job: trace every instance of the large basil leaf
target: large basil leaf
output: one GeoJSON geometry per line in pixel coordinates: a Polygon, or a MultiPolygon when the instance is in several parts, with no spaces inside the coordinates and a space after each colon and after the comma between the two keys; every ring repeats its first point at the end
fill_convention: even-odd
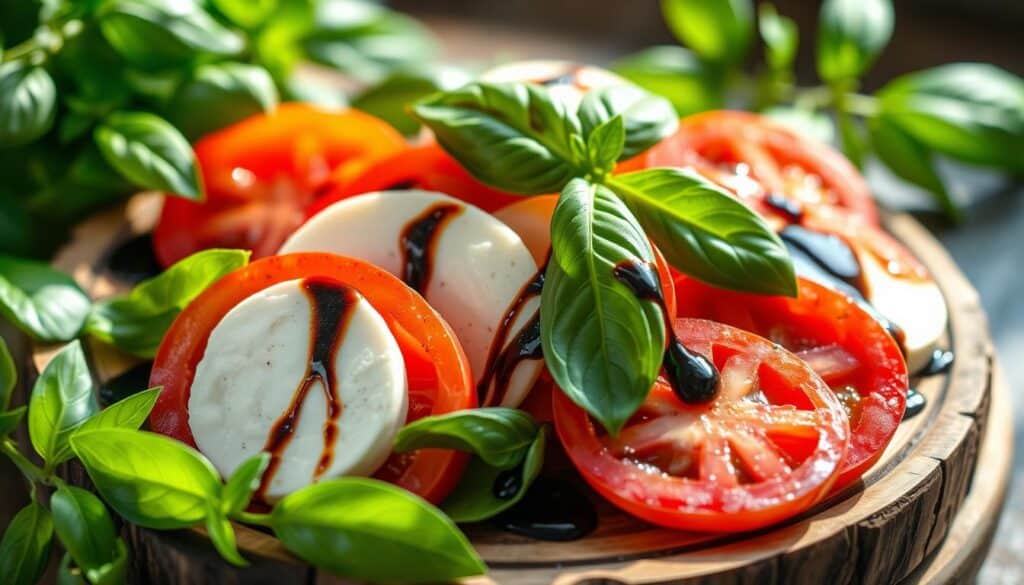
{"type": "MultiPolygon", "coordinates": [[[[110,573],[109,567],[115,564],[119,556],[120,544],[111,518],[102,501],[89,491],[72,486],[61,486],[51,497],[50,503],[54,527],[62,545],[68,551],[78,567],[88,576],[91,582],[97,582],[96,577],[102,575],[109,582],[116,582],[115,575],[110,573]]],[[[123,580],[123,564],[121,567],[123,580]]]]}
{"type": "Polygon", "coordinates": [[[7,345],[3,338],[0,336],[0,413],[9,407],[12,394],[17,381],[17,370],[7,345]]]}
{"type": "Polygon", "coordinates": [[[51,467],[71,457],[68,443],[68,438],[77,428],[98,411],[98,405],[93,394],[93,386],[91,374],[79,341],[75,340],[61,350],[44,369],[36,381],[30,397],[28,424],[31,443],[36,451],[51,467]]]}
{"type": "Polygon", "coordinates": [[[678,126],[678,118],[670,102],[633,85],[623,84],[593,90],[587,93],[580,104],[579,116],[583,134],[588,139],[595,128],[617,115],[622,116],[625,132],[625,143],[618,160],[630,158],[649,148],[675,132],[678,126]]]}
{"type": "Polygon", "coordinates": [[[471,80],[467,74],[457,68],[430,65],[407,68],[393,72],[378,83],[362,92],[353,100],[352,106],[385,120],[405,135],[414,135],[420,128],[420,123],[408,114],[408,108],[415,102],[439,91],[454,90],[471,80]]]}
{"type": "Polygon", "coordinates": [[[874,152],[882,162],[896,174],[906,180],[920,186],[931,193],[944,213],[955,219],[960,217],[960,211],[947,190],[942,179],[937,172],[929,150],[895,123],[882,115],[870,121],[869,126],[874,152]]]}
{"type": "Polygon", "coordinates": [[[247,460],[237,467],[225,484],[220,509],[221,513],[231,515],[243,510],[247,507],[255,490],[259,487],[262,477],[270,462],[270,455],[266,453],[260,453],[247,460]]]}
{"type": "Polygon", "coordinates": [[[666,23],[679,40],[709,61],[731,64],[740,61],[746,54],[753,36],[754,22],[753,3],[748,0],[662,0],[662,10],[666,23]]]}
{"type": "Polygon", "coordinates": [[[608,179],[608,185],[623,198],[671,264],[690,275],[714,285],[737,290],[766,294],[796,295],[796,283],[792,263],[784,246],[778,237],[759,216],[722,189],[693,172],[679,169],[657,168],[625,174],[608,179]]]}
{"type": "Polygon", "coordinates": [[[653,252],[643,231],[626,205],[605,187],[574,179],[562,193],[551,222],[552,256],[546,275],[541,306],[541,334],[546,365],[563,392],[601,422],[610,432],[616,433],[645,399],[660,369],[665,341],[664,316],[657,305],[639,297],[615,277],[614,270],[622,262],[653,263],[653,252]]]}
{"type": "Polygon", "coordinates": [[[0,573],[4,578],[5,585],[34,585],[42,575],[47,565],[53,533],[53,524],[49,511],[37,502],[33,502],[17,513],[7,528],[0,543],[0,573]]]}
{"type": "Polygon", "coordinates": [[[889,41],[893,31],[894,18],[891,0],[826,0],[821,9],[818,34],[817,65],[819,75],[826,81],[833,82],[860,77],[870,68],[889,41]]]}
{"type": "Polygon", "coordinates": [[[204,65],[197,68],[189,79],[181,84],[167,109],[168,120],[178,127],[185,136],[193,140],[208,133],[257,114],[271,110],[277,105],[279,99],[277,89],[268,71],[261,66],[229,62],[204,65]]]}
{"type": "Polygon", "coordinates": [[[31,142],[46,133],[54,123],[56,110],[56,88],[53,80],[44,68],[19,61],[14,61],[0,65],[0,147],[11,147],[31,142]]]}
{"type": "Polygon", "coordinates": [[[474,453],[488,465],[502,469],[512,468],[521,461],[525,450],[534,440],[540,427],[528,413],[514,408],[490,407],[455,412],[443,415],[425,417],[405,426],[396,437],[394,451],[404,452],[425,448],[445,448],[474,453]]]}
{"type": "Polygon", "coordinates": [[[765,44],[765,58],[771,70],[780,71],[787,70],[792,66],[797,54],[799,39],[797,24],[790,18],[780,15],[772,4],[762,4],[759,9],[758,16],[759,32],[765,44]]]}
{"type": "Polygon", "coordinates": [[[720,70],[710,66],[689,50],[676,46],[656,46],[627,57],[613,64],[613,70],[644,89],[666,98],[671,102],[679,117],[695,113],[725,107],[724,78],[720,70]]]}
{"type": "Polygon", "coordinates": [[[878,94],[883,113],[928,148],[968,162],[1020,171],[1024,168],[1024,79],[992,65],[968,63],[946,65],[906,75],[891,82],[878,94]]]}
{"type": "Polygon", "coordinates": [[[142,188],[164,191],[194,200],[202,199],[203,193],[195,155],[186,138],[172,125],[156,115],[144,112],[115,112],[106,118],[94,131],[94,139],[107,162],[125,178],[142,188]]]}
{"type": "Polygon", "coordinates": [[[153,357],[167,329],[181,311],[197,296],[208,287],[225,275],[247,264],[251,252],[239,250],[212,249],[196,253],[178,262],[159,275],[138,285],[128,294],[96,303],[86,325],[86,331],[94,337],[140,357],[153,357]]]}
{"type": "Polygon", "coordinates": [[[67,275],[51,268],[46,264],[14,257],[0,256],[0,314],[24,332],[40,342],[66,341],[75,337],[82,328],[90,308],[90,300],[77,284],[67,275]]]}
{"type": "Polygon", "coordinates": [[[217,472],[204,456],[180,442],[158,434],[127,429],[105,429],[76,434],[71,437],[71,446],[106,502],[129,522],[152,529],[171,529],[188,527],[202,522],[207,515],[210,503],[218,501],[221,495],[221,486],[217,472]]]}
{"type": "Polygon", "coordinates": [[[290,494],[276,504],[271,515],[271,526],[286,548],[311,564],[356,580],[391,583],[437,583],[485,573],[486,568],[466,538],[449,518],[428,503],[402,489],[380,481],[358,478],[344,478],[324,481],[290,494]]]}
{"type": "Polygon", "coordinates": [[[162,389],[158,387],[135,394],[105,408],[91,417],[79,427],[76,433],[81,433],[110,428],[124,428],[136,430],[140,428],[147,419],[162,389]]]}
{"type": "Polygon", "coordinates": [[[515,83],[474,83],[454,91],[439,94],[420,102],[413,108],[415,115],[433,131],[440,144],[481,181],[502,190],[524,194],[540,194],[560,191],[579,170],[580,158],[574,155],[571,144],[572,136],[581,132],[578,121],[561,101],[551,99],[546,89],[533,84],[515,83]]]}

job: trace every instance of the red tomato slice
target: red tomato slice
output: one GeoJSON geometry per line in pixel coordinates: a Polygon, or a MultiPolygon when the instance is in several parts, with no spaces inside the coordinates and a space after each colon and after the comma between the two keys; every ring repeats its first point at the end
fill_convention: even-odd
{"type": "Polygon", "coordinates": [[[714,532],[735,532],[763,528],[807,509],[827,493],[840,469],[849,432],[843,407],[822,380],[801,360],[762,337],[706,320],[678,319],[673,327],[686,347],[710,358],[722,373],[718,396],[708,405],[690,406],[679,400],[665,381],[658,382],[640,409],[615,438],[604,433],[584,411],[559,391],[554,394],[555,423],[560,440],[580,473],[593,488],[615,505],[643,520],[669,528],[714,532]]]}
{"type": "Polygon", "coordinates": [[[761,335],[794,352],[822,377],[840,399],[848,415],[851,432],[849,446],[835,485],[836,489],[857,479],[880,457],[896,431],[905,410],[908,381],[907,369],[898,345],[881,325],[847,296],[805,279],[799,279],[799,298],[761,296],[719,289],[681,275],[675,283],[679,316],[714,320],[761,335]]]}
{"type": "Polygon", "coordinates": [[[305,104],[282,104],[273,112],[253,117],[204,137],[194,145],[207,193],[204,203],[168,196],[154,234],[154,244],[158,261],[167,266],[199,250],[218,247],[249,249],[257,259],[275,253],[285,238],[305,220],[305,210],[318,195],[328,177],[350,178],[360,173],[377,159],[401,151],[405,140],[385,122],[355,110],[328,112],[305,104]]]}
{"type": "MultiPolygon", "coordinates": [[[[230,310],[244,299],[272,285],[289,280],[318,276],[331,278],[358,290],[386,321],[397,341],[405,358],[409,388],[408,422],[430,415],[436,415],[476,406],[476,396],[467,361],[452,331],[423,298],[392,275],[372,265],[355,259],[325,253],[299,253],[261,259],[224,277],[202,293],[174,321],[158,349],[150,380],[151,385],[164,387],[149,418],[153,430],[195,446],[189,423],[188,402],[196,368],[202,358],[211,331],[230,310]]],[[[450,450],[426,449],[407,454],[393,455],[376,476],[395,484],[438,504],[455,485],[467,460],[466,455],[450,450]]]]}

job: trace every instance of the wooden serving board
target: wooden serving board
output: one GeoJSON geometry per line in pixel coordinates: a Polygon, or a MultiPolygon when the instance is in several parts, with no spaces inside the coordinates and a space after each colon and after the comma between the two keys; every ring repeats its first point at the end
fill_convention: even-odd
{"type": "MultiPolygon", "coordinates": [[[[680,532],[652,527],[614,509],[595,495],[589,494],[600,514],[598,528],[584,539],[567,542],[540,542],[484,524],[465,528],[492,573],[469,581],[474,584],[581,583],[785,583],[874,584],[909,582],[947,582],[950,578],[974,575],[987,549],[1009,478],[1012,432],[1006,396],[994,381],[993,349],[977,294],[939,244],[908,215],[887,216],[887,227],[925,262],[935,276],[946,297],[951,317],[944,343],[957,357],[949,372],[912,381],[912,386],[928,399],[924,411],[903,423],[882,459],[857,482],[801,516],[775,527],[753,533],[721,536],[680,532]]],[[[338,579],[301,564],[269,534],[241,525],[236,527],[240,549],[255,563],[248,569],[231,568],[216,557],[201,530],[159,533],[128,526],[125,530],[133,549],[132,574],[136,583],[336,583],[338,579]]],[[[122,209],[104,213],[79,226],[71,243],[56,257],[55,264],[70,273],[96,299],[122,291],[128,286],[106,268],[108,257],[122,242],[150,231],[161,203],[158,196],[140,195],[122,209]]],[[[99,383],[128,370],[135,362],[111,348],[90,342],[86,348],[99,383]]],[[[55,348],[38,348],[33,355],[34,366],[41,369],[53,354],[55,348]]],[[[71,479],[82,479],[80,470],[68,469],[71,479]]]]}

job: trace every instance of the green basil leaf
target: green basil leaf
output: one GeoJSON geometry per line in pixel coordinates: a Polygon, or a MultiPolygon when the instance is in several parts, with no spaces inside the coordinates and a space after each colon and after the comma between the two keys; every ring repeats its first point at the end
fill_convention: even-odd
{"type": "Polygon", "coordinates": [[[658,46],[647,49],[618,61],[611,66],[614,71],[637,85],[670,101],[679,117],[699,112],[725,107],[725,96],[724,77],[721,72],[703,61],[691,51],[677,46],[658,46]]]}
{"type": "Polygon", "coordinates": [[[70,441],[72,447],[105,501],[126,520],[144,527],[163,530],[188,527],[200,523],[206,518],[209,502],[218,500],[221,495],[221,485],[217,471],[203,455],[180,442],[159,434],[120,428],[113,428],[73,434],[70,441]]]}
{"type": "Polygon", "coordinates": [[[459,483],[442,504],[443,511],[454,521],[458,523],[479,522],[492,517],[510,508],[520,501],[539,474],[543,465],[546,440],[546,432],[539,430],[520,464],[511,469],[505,470],[489,465],[479,457],[473,457],[467,467],[459,483]],[[501,498],[497,495],[499,476],[501,480],[518,486],[511,495],[503,494],[501,498]]]}
{"type": "Polygon", "coordinates": [[[101,152],[111,166],[127,179],[142,188],[165,191],[194,200],[202,199],[203,191],[194,152],[185,137],[168,122],[153,114],[142,112],[115,112],[106,118],[94,131],[94,138],[101,152]]]}
{"type": "Polygon", "coordinates": [[[595,128],[617,115],[622,115],[625,135],[624,146],[617,159],[621,160],[635,156],[674,133],[678,126],[678,119],[671,104],[663,98],[654,95],[634,85],[617,85],[594,90],[587,93],[580,104],[579,116],[583,134],[588,139],[595,128]]]}
{"type": "Polygon", "coordinates": [[[245,567],[250,564],[242,557],[238,550],[234,530],[230,520],[219,511],[212,509],[208,511],[205,527],[209,538],[220,556],[229,563],[237,567],[245,567]]]}
{"type": "Polygon", "coordinates": [[[128,558],[127,547],[122,539],[117,539],[115,543],[116,555],[113,560],[100,566],[85,570],[73,565],[70,554],[65,553],[58,569],[57,585],[124,585],[128,558]]]}
{"type": "Polygon", "coordinates": [[[227,274],[247,264],[251,252],[240,250],[212,249],[196,253],[178,262],[159,275],[141,283],[127,294],[102,301],[96,304],[86,324],[86,332],[104,342],[141,357],[153,357],[167,329],[180,312],[197,296],[215,282],[227,274]]]}
{"type": "Polygon", "coordinates": [[[79,341],[70,343],[58,353],[44,369],[35,383],[30,397],[28,423],[31,442],[36,451],[51,467],[71,457],[67,439],[77,428],[98,411],[98,405],[94,397],[92,377],[79,341]]]}
{"type": "Polygon", "coordinates": [[[255,29],[265,22],[278,8],[279,0],[212,0],[213,6],[231,22],[246,29],[255,29]]]}
{"type": "Polygon", "coordinates": [[[382,80],[359,94],[352,102],[353,107],[376,116],[388,122],[406,136],[414,135],[420,128],[420,123],[408,113],[408,108],[416,102],[439,91],[453,90],[466,84],[471,79],[466,73],[456,68],[441,66],[419,66],[393,72],[382,80]]]}
{"type": "Polygon", "coordinates": [[[932,194],[942,211],[952,219],[961,219],[961,213],[935,168],[930,151],[895,123],[882,115],[870,121],[869,128],[874,152],[882,162],[898,176],[925,189],[932,194]]]}
{"type": "Polygon", "coordinates": [[[47,565],[53,533],[53,523],[49,512],[39,502],[32,502],[15,515],[4,533],[0,546],[0,575],[4,575],[4,583],[10,585],[34,585],[42,575],[47,565]]]}
{"type": "Polygon", "coordinates": [[[14,431],[21,422],[27,410],[27,406],[22,406],[8,411],[0,412],[0,439],[2,439],[14,431]]]}
{"type": "Polygon", "coordinates": [[[654,262],[653,252],[643,230],[625,204],[606,187],[575,179],[562,192],[551,222],[552,258],[547,270],[541,305],[541,333],[546,364],[552,376],[567,396],[594,416],[611,433],[616,433],[645,399],[660,369],[665,341],[664,318],[658,306],[637,296],[615,277],[614,271],[621,262],[654,262]]]}
{"type": "Polygon", "coordinates": [[[15,364],[5,340],[0,336],[0,411],[6,410],[9,407],[14,388],[17,382],[17,372],[15,364]]]}
{"type": "Polygon", "coordinates": [[[117,536],[112,519],[102,501],[89,491],[73,486],[61,486],[52,495],[50,505],[54,527],[62,545],[70,554],[78,567],[85,571],[96,570],[116,560],[118,555],[117,536]]]}
{"type": "Polygon", "coordinates": [[[52,78],[44,68],[19,61],[14,61],[0,65],[0,146],[10,147],[28,143],[44,135],[53,125],[56,112],[56,87],[52,78]]]}
{"type": "Polygon", "coordinates": [[[622,116],[617,115],[601,123],[590,131],[586,141],[587,157],[593,169],[602,175],[609,173],[614,169],[615,162],[620,158],[625,146],[626,132],[622,116]]]}
{"type": "Polygon", "coordinates": [[[187,138],[194,139],[256,114],[272,110],[277,104],[279,99],[276,87],[268,71],[261,66],[228,62],[200,66],[178,89],[167,110],[168,120],[178,127],[187,138]]]}
{"type": "Polygon", "coordinates": [[[894,22],[893,8],[890,0],[826,0],[822,6],[820,14],[817,51],[817,66],[820,77],[829,82],[836,82],[860,77],[871,67],[891,38],[894,22]]]}
{"type": "Polygon", "coordinates": [[[418,103],[413,109],[416,116],[433,131],[439,143],[470,172],[484,183],[509,192],[525,194],[540,194],[560,191],[579,170],[571,149],[571,136],[580,133],[579,122],[560,100],[552,100],[545,87],[522,83],[473,83],[457,90],[439,94],[418,103]]]}
{"type": "Polygon", "coordinates": [[[62,145],[68,145],[86,134],[98,120],[92,116],[71,111],[62,117],[61,121],[58,128],[58,139],[62,145]]]}
{"type": "Polygon", "coordinates": [[[754,25],[753,3],[748,0],[662,0],[662,10],[664,18],[670,29],[681,42],[691,48],[705,59],[716,63],[731,64],[739,62],[746,54],[752,38],[754,25]]]}
{"type": "Polygon", "coordinates": [[[57,585],[89,585],[82,571],[77,567],[72,566],[72,560],[70,554],[65,552],[58,567],[57,581],[57,585]]]}
{"type": "MultiPolygon", "coordinates": [[[[90,19],[77,34],[65,37],[63,46],[52,58],[60,77],[66,77],[73,82],[76,98],[89,103],[104,104],[116,103],[119,108],[132,97],[125,86],[123,76],[125,62],[104,37],[97,22],[90,19]]],[[[112,110],[98,112],[103,115],[112,110]]],[[[76,107],[69,99],[69,106],[76,107]]]]}
{"type": "Polygon", "coordinates": [[[426,448],[439,448],[452,449],[473,453],[489,465],[501,469],[511,468],[521,461],[525,450],[535,438],[539,428],[533,417],[524,411],[512,408],[490,407],[455,412],[443,415],[425,417],[405,426],[396,436],[394,449],[397,453],[426,448]]]}
{"type": "Polygon", "coordinates": [[[163,387],[156,387],[133,395],[115,403],[100,411],[88,419],[78,429],[75,433],[81,433],[110,428],[125,428],[135,430],[139,429],[146,421],[163,387]]]}
{"type": "Polygon", "coordinates": [[[818,111],[782,106],[777,106],[764,110],[762,114],[799,134],[825,144],[831,144],[835,138],[834,131],[834,124],[828,115],[818,111]]]}
{"type": "Polygon", "coordinates": [[[884,115],[930,149],[968,162],[1024,172],[1024,99],[1024,79],[992,65],[968,63],[946,65],[906,75],[891,82],[878,94],[884,115]]]}
{"type": "Polygon", "coordinates": [[[90,309],[90,300],[72,278],[40,262],[5,256],[0,256],[0,314],[24,332],[40,342],[54,342],[70,340],[81,330],[90,309]]]}
{"type": "Polygon", "coordinates": [[[692,171],[677,169],[657,168],[620,175],[608,180],[608,185],[623,198],[671,264],[691,276],[720,287],[763,294],[796,295],[796,282],[792,263],[782,242],[760,217],[721,188],[692,171]]]}
{"type": "Polygon", "coordinates": [[[767,63],[772,70],[778,71],[787,70],[791,68],[796,57],[799,43],[799,36],[796,22],[790,18],[779,15],[773,4],[765,3],[760,6],[758,14],[759,32],[766,46],[765,55],[767,63]]]}
{"type": "Polygon", "coordinates": [[[837,125],[839,129],[843,152],[854,165],[859,168],[863,168],[863,161],[869,146],[864,136],[862,136],[860,128],[854,117],[845,112],[837,112],[837,125]]]}
{"type": "Polygon", "coordinates": [[[221,513],[231,515],[243,510],[249,505],[252,495],[259,486],[262,477],[270,462],[270,455],[266,453],[260,453],[244,461],[232,474],[225,484],[221,505],[221,513]]]}
{"type": "Polygon", "coordinates": [[[154,69],[180,66],[203,54],[226,56],[238,54],[244,47],[244,40],[238,35],[222,26],[206,12],[196,0],[114,0],[105,4],[98,15],[103,35],[114,49],[128,62],[140,67],[154,69]]]}
{"type": "Polygon", "coordinates": [[[286,496],[274,508],[271,515],[271,526],[286,548],[311,564],[357,580],[392,583],[427,583],[442,582],[485,573],[486,568],[466,538],[448,517],[428,503],[403,489],[373,479],[345,478],[320,482],[286,496]]]}

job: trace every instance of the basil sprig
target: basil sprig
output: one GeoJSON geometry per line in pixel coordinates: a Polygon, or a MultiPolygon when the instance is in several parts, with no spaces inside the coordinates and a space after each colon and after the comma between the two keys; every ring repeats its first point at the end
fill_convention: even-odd
{"type": "Polygon", "coordinates": [[[98,406],[93,391],[92,377],[79,341],[75,341],[68,345],[55,356],[39,376],[32,391],[29,404],[28,425],[31,442],[38,455],[43,458],[49,469],[71,457],[71,451],[68,443],[71,433],[97,412],[98,406]]]}

